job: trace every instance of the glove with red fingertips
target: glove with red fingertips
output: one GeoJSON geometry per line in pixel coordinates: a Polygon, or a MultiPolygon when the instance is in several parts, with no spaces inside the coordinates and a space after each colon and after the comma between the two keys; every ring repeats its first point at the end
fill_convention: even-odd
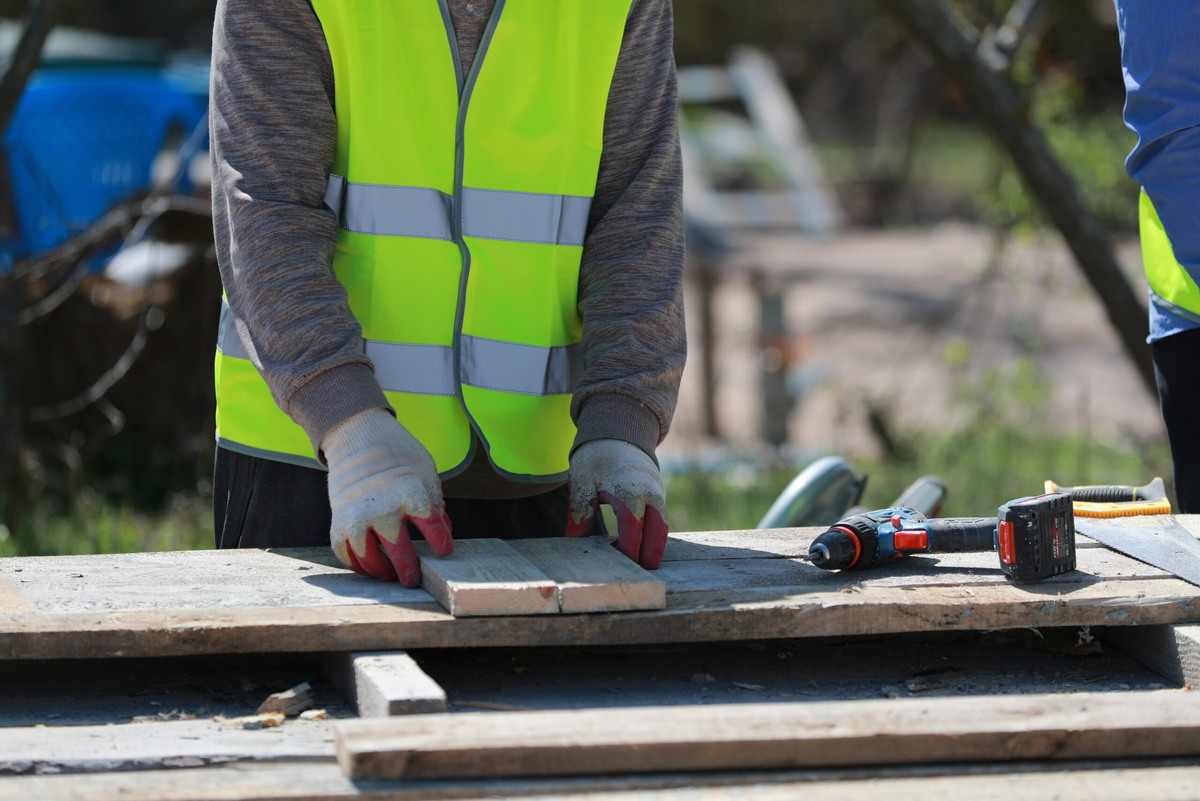
{"type": "Polygon", "coordinates": [[[618,527],[617,549],[646,569],[658,568],[668,539],[668,516],[661,473],[654,461],[638,447],[622,440],[604,439],[590,441],[580,446],[571,457],[569,471],[569,514],[566,535],[570,537],[589,536],[599,531],[599,505],[606,504],[612,508],[618,527]]]}
{"type": "Polygon", "coordinates": [[[420,532],[437,555],[446,556],[453,550],[451,524],[446,514],[435,464],[427,450],[385,409],[373,408],[351,416],[328,430],[320,445],[329,469],[328,489],[332,514],[331,547],[343,564],[361,574],[385,580],[398,580],[406,587],[416,587],[421,582],[420,564],[409,535],[410,526],[420,532]]]}

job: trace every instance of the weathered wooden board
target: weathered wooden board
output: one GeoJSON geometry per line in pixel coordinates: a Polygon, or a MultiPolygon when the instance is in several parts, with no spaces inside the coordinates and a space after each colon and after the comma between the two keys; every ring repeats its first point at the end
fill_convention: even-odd
{"type": "Polygon", "coordinates": [[[759,769],[1022,760],[1046,760],[1200,756],[1200,696],[1175,690],[1163,693],[1117,693],[1085,697],[1053,695],[903,699],[777,704],[713,705],[660,708],[650,714],[643,708],[501,713],[476,717],[456,715],[345,721],[335,725],[339,763],[352,780],[619,774],[653,772],[759,769]]]}
{"type": "Polygon", "coordinates": [[[965,764],[950,773],[919,768],[790,771],[776,774],[757,773],[550,779],[465,780],[454,782],[375,782],[357,785],[344,777],[334,761],[296,762],[224,765],[191,769],[145,770],[113,773],[18,776],[0,780],[0,801],[303,801],[359,799],[374,801],[489,801],[500,798],[558,801],[795,801],[965,801],[1130,801],[1194,801],[1200,781],[1200,765],[1182,765],[1118,767],[1072,763],[1070,770],[1051,771],[1043,764],[990,766],[965,764]]]}
{"type": "Polygon", "coordinates": [[[487,616],[557,614],[559,609],[556,583],[521,555],[507,542],[495,539],[472,539],[456,542],[454,552],[445,557],[438,557],[426,543],[415,543],[421,562],[422,586],[454,616],[487,616]]]}
{"type": "Polygon", "coordinates": [[[1043,763],[995,766],[963,765],[949,772],[917,768],[788,771],[774,774],[755,773],[548,779],[496,779],[447,782],[350,782],[332,760],[327,761],[239,764],[188,769],[144,770],[111,773],[16,776],[0,780],[0,801],[303,801],[359,799],[374,801],[491,801],[501,798],[547,801],[787,801],[965,801],[1130,801],[1194,801],[1200,781],[1200,765],[1181,765],[1116,767],[1099,764],[1071,764],[1071,770],[1052,771],[1043,763]]]}
{"type": "Polygon", "coordinates": [[[477,539],[459,541],[451,555],[438,558],[424,542],[416,545],[422,563],[422,586],[453,614],[460,617],[600,612],[662,609],[665,605],[665,583],[616,551],[603,538],[548,538],[512,541],[477,539]]]}
{"type": "Polygon", "coordinates": [[[93,656],[149,656],[276,651],[342,651],[521,645],[592,645],[714,641],[1004,628],[1200,623],[1199,588],[1108,549],[1084,543],[1079,549],[1079,570],[1039,584],[1015,585],[1005,580],[991,553],[912,557],[880,570],[842,574],[825,572],[784,554],[802,553],[820,529],[677,534],[656,577],[666,582],[667,608],[656,611],[593,615],[453,618],[427,592],[364,578],[340,567],[328,549],[205,551],[95,556],[0,558],[0,658],[69,658],[93,656]]]}
{"type": "Polygon", "coordinates": [[[0,727],[0,775],[34,772],[133,770],[160,767],[191,767],[240,761],[329,758],[333,751],[333,735],[329,721],[292,720],[272,728],[246,729],[240,725],[208,719],[196,719],[119,725],[50,726],[40,727],[0,727]]]}
{"type": "Polygon", "coordinates": [[[446,693],[407,653],[396,651],[328,653],[321,660],[327,672],[344,697],[353,702],[360,717],[373,717],[444,712],[446,708],[446,693]]]}
{"type": "Polygon", "coordinates": [[[666,604],[666,586],[664,580],[651,574],[626,557],[601,538],[550,538],[516,541],[512,543],[513,548],[546,575],[555,581],[560,612],[568,614],[663,609],[666,604]]]}

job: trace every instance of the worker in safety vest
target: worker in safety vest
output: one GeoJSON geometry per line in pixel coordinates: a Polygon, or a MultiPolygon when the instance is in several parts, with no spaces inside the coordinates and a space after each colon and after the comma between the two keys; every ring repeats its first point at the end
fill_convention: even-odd
{"type": "Polygon", "coordinates": [[[1115,0],[1122,48],[1122,65],[1127,95],[1123,118],[1139,138],[1126,163],[1128,174],[1143,187],[1139,205],[1143,260],[1150,291],[1149,333],[1162,412],[1172,452],[1175,491],[1179,513],[1200,513],[1200,358],[1200,166],[1200,4],[1115,0]]]}
{"type": "Polygon", "coordinates": [[[452,550],[452,537],[525,537],[600,533],[598,505],[611,505],[618,524],[618,548],[647,568],[657,567],[667,540],[667,509],[655,450],[669,430],[684,361],[681,190],[670,0],[220,0],[216,9],[211,84],[214,234],[225,293],[216,358],[217,452],[214,479],[218,547],[301,546],[329,542],[342,562],[360,573],[415,586],[421,575],[409,534],[418,531],[439,555],[452,550]]]}

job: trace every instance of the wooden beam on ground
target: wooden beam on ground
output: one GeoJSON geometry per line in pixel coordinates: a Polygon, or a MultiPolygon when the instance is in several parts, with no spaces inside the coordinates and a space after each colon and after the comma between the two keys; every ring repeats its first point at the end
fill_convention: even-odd
{"type": "Polygon", "coordinates": [[[1071,763],[1068,769],[1053,771],[1044,763],[1014,766],[962,765],[949,771],[915,768],[793,771],[777,774],[753,773],[545,779],[469,780],[454,782],[375,782],[357,785],[344,777],[334,761],[224,765],[185,770],[175,769],[5,777],[0,783],[0,801],[222,801],[458,801],[493,801],[498,798],[534,798],[561,801],[789,801],[964,801],[1003,801],[1043,799],[1066,801],[1194,801],[1200,780],[1200,768],[1194,765],[1136,766],[1121,767],[1071,763]]]}
{"type": "Polygon", "coordinates": [[[982,761],[1092,759],[1200,756],[1200,696],[1174,691],[1152,694],[1132,692],[1080,696],[1047,695],[696,706],[425,716],[403,720],[359,720],[336,723],[338,761],[351,780],[414,780],[479,777],[582,775],[940,763],[982,761]]]}
{"type": "Polygon", "coordinates": [[[1116,646],[1141,663],[1177,685],[1191,687],[1200,686],[1200,625],[1159,625],[1157,626],[1109,627],[1102,630],[1102,639],[1116,646]]]}
{"type": "Polygon", "coordinates": [[[92,772],[191,767],[223,764],[235,760],[304,760],[331,757],[329,724],[325,721],[290,720],[273,727],[246,728],[241,722],[208,719],[129,723],[120,726],[98,725],[20,727],[0,727],[0,776],[27,773],[92,772]]]}
{"type": "Polygon", "coordinates": [[[446,694],[442,687],[426,674],[411,656],[401,651],[372,652],[329,653],[323,656],[321,661],[326,671],[343,696],[355,705],[360,717],[384,717],[400,715],[446,712],[446,694]]]}
{"type": "Polygon", "coordinates": [[[497,539],[467,539],[456,542],[454,552],[446,557],[438,557],[425,542],[415,543],[421,562],[422,586],[455,617],[554,614],[559,612],[556,584],[507,543],[497,539]]]}
{"type": "Polygon", "coordinates": [[[556,583],[560,612],[569,614],[662,609],[666,606],[666,589],[664,581],[645,570],[615,549],[604,538],[557,538],[522,540],[510,543],[515,550],[556,583]]]}

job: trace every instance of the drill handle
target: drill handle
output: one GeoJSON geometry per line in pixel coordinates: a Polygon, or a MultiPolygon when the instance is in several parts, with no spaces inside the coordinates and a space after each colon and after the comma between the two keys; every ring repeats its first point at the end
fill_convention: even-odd
{"type": "Polygon", "coordinates": [[[993,518],[940,518],[928,521],[932,552],[978,552],[996,550],[996,541],[997,519],[993,518]]]}

